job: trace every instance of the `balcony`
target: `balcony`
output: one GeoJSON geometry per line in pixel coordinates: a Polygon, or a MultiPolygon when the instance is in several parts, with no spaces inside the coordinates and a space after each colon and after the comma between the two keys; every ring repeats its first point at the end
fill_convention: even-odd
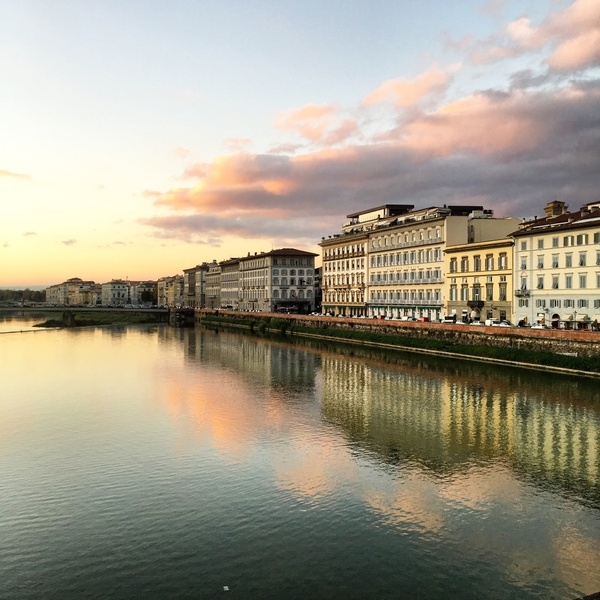
{"type": "Polygon", "coordinates": [[[483,308],[485,304],[483,300],[469,300],[471,301],[467,301],[467,306],[471,309],[479,309],[479,310],[483,308]]]}
{"type": "Polygon", "coordinates": [[[530,290],[526,289],[520,289],[515,291],[515,296],[520,297],[529,297],[530,295],[530,290]]]}

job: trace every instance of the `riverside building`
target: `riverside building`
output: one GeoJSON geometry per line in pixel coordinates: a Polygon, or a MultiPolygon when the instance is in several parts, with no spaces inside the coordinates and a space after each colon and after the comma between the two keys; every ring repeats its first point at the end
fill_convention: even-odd
{"type": "Polygon", "coordinates": [[[560,200],[546,204],[544,217],[524,222],[518,231],[514,232],[515,290],[516,319],[526,321],[531,324],[538,322],[555,328],[578,329],[588,328],[595,322],[600,322],[600,202],[589,203],[575,212],[569,212],[566,204],[560,200]]]}
{"type": "Polygon", "coordinates": [[[445,312],[445,281],[444,252],[447,246],[465,244],[471,239],[477,241],[490,236],[494,227],[488,223],[475,225],[475,219],[491,218],[493,213],[481,206],[463,205],[432,207],[414,210],[414,206],[389,204],[351,214],[341,233],[321,241],[323,265],[323,311],[335,314],[401,319],[406,318],[441,319],[445,312]]]}
{"type": "Polygon", "coordinates": [[[250,254],[246,257],[239,259],[239,309],[244,310],[266,312],[290,312],[307,314],[314,310],[315,294],[315,260],[316,254],[293,248],[283,248],[266,252],[250,254]]]}

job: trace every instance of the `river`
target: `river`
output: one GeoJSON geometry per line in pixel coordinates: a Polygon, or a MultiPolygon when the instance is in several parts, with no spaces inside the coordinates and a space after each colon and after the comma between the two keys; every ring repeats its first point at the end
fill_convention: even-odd
{"type": "Polygon", "coordinates": [[[138,598],[353,599],[441,598],[474,599],[574,598],[600,590],[600,386],[597,381],[494,366],[294,339],[268,338],[233,332],[148,326],[110,327],[73,330],[32,330],[32,323],[2,320],[0,340],[0,599],[138,598]]]}

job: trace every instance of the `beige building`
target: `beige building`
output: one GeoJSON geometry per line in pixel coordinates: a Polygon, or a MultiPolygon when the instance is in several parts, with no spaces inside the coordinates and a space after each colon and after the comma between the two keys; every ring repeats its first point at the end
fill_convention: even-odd
{"type": "MultiPolygon", "coordinates": [[[[368,238],[367,233],[350,229],[348,231],[321,239],[320,245],[322,249],[321,285],[322,289],[322,310],[326,313],[354,316],[366,315],[366,262],[368,238]]],[[[351,218],[355,215],[347,215],[351,218]]]]}
{"type": "Polygon", "coordinates": [[[184,298],[184,277],[181,275],[176,275],[160,278],[157,283],[157,297],[159,306],[178,307],[183,306],[184,298]]]}
{"type": "Polygon", "coordinates": [[[240,303],[240,289],[239,285],[240,267],[240,259],[232,258],[231,259],[220,262],[221,271],[220,282],[220,295],[222,308],[238,310],[240,303]]]}
{"type": "Polygon", "coordinates": [[[183,270],[183,301],[182,306],[190,308],[200,308],[205,306],[205,290],[206,274],[208,270],[208,264],[204,263],[194,267],[183,270]]]}
{"type": "Polygon", "coordinates": [[[118,279],[114,279],[109,282],[103,283],[101,287],[102,291],[102,306],[124,306],[130,302],[129,287],[129,281],[118,279]]]}
{"type": "Polygon", "coordinates": [[[573,329],[589,328],[595,321],[600,323],[600,202],[590,203],[575,212],[569,212],[566,204],[560,200],[546,204],[544,217],[525,222],[513,235],[515,241],[514,250],[516,320],[527,319],[528,323],[543,322],[548,326],[573,329]]]}
{"type": "Polygon", "coordinates": [[[92,281],[85,281],[79,278],[71,278],[60,284],[53,285],[46,289],[46,304],[79,306],[100,304],[101,299],[101,286],[92,281]]]}
{"type": "Polygon", "coordinates": [[[206,273],[206,308],[215,309],[219,309],[221,306],[220,288],[221,284],[221,268],[220,264],[214,261],[208,265],[208,269],[206,273]]]}

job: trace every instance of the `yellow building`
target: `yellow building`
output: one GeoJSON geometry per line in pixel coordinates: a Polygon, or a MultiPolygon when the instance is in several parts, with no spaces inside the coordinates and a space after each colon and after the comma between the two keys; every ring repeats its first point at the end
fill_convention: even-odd
{"type": "Polygon", "coordinates": [[[499,239],[449,246],[444,250],[446,275],[444,294],[446,301],[446,317],[456,316],[456,321],[483,321],[488,319],[513,320],[513,251],[514,239],[507,237],[499,239]]]}

